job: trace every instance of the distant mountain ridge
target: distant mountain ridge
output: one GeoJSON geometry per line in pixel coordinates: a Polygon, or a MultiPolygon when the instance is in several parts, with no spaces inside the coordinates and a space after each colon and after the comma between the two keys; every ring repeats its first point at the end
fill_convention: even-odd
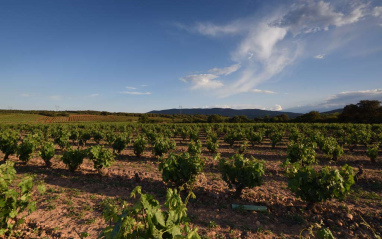
{"type": "Polygon", "coordinates": [[[289,115],[287,116],[292,119],[304,114],[300,113],[287,112],[279,111],[275,111],[255,109],[242,109],[220,108],[203,108],[181,109],[177,109],[173,109],[159,110],[154,110],[147,113],[164,114],[180,114],[180,113],[188,115],[200,114],[205,115],[215,115],[213,114],[220,115],[230,117],[244,115],[251,119],[258,117],[263,117],[267,116],[272,117],[283,114],[289,115]]]}

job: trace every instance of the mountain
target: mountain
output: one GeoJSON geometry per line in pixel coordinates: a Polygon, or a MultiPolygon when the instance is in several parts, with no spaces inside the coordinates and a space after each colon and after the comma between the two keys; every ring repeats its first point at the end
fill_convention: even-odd
{"type": "Polygon", "coordinates": [[[327,114],[342,113],[343,112],[343,108],[339,109],[332,110],[325,112],[321,112],[321,114],[327,114]]]}
{"type": "MultiPolygon", "coordinates": [[[[215,114],[229,117],[244,115],[251,119],[258,117],[264,117],[267,115],[271,117],[283,114],[287,114],[289,118],[295,118],[303,114],[298,113],[278,111],[274,111],[255,109],[241,109],[219,108],[210,108],[206,109],[202,108],[193,108],[191,109],[181,109],[181,114],[192,115],[196,114],[209,115],[213,115],[215,114]]],[[[164,114],[180,114],[180,109],[167,109],[165,110],[155,110],[147,113],[164,114]]]]}

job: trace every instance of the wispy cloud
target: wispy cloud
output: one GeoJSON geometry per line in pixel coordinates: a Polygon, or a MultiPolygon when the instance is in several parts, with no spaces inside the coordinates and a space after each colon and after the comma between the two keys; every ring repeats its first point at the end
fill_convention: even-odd
{"type": "Polygon", "coordinates": [[[313,57],[316,59],[324,59],[325,57],[325,55],[324,54],[320,54],[313,57]]]}
{"type": "Polygon", "coordinates": [[[214,89],[219,88],[223,86],[223,84],[221,81],[215,80],[218,76],[213,74],[197,74],[193,75],[189,75],[181,78],[180,80],[187,83],[191,83],[192,85],[191,89],[214,89]]]}
{"type": "MultiPolygon", "coordinates": [[[[261,18],[255,17],[249,17],[235,20],[226,24],[221,25],[208,22],[199,22],[192,26],[187,26],[179,24],[178,27],[194,33],[212,37],[219,37],[227,35],[238,35],[241,39],[235,50],[231,54],[231,58],[236,64],[230,66],[236,70],[231,72],[227,69],[230,74],[235,72],[235,76],[228,81],[223,81],[219,83],[213,84],[216,87],[208,87],[216,89],[217,96],[225,97],[234,94],[248,92],[248,89],[252,89],[258,85],[271,79],[280,73],[287,67],[294,64],[299,59],[308,55],[311,57],[312,53],[307,54],[306,51],[310,51],[305,47],[310,44],[308,35],[318,32],[324,32],[359,22],[369,16],[380,16],[380,8],[371,9],[369,5],[361,2],[353,1],[350,3],[343,1],[334,4],[329,2],[314,0],[308,0],[304,1],[297,1],[293,4],[278,9],[261,18]],[[232,66],[241,66],[236,69],[232,66]]],[[[217,77],[217,72],[222,73],[224,68],[214,68],[207,72],[217,77]]],[[[326,53],[330,50],[335,50],[332,43],[331,48],[323,46],[326,53]]],[[[325,54],[320,54],[315,57],[317,59],[324,59],[325,54]]],[[[203,79],[208,86],[212,79],[203,79]]],[[[194,90],[198,88],[202,89],[204,87],[194,87],[194,90]]],[[[336,45],[342,47],[344,43],[336,45]]]]}
{"type": "Polygon", "coordinates": [[[150,95],[153,93],[149,92],[144,92],[130,91],[124,91],[119,93],[123,94],[136,95],[150,95]]]}
{"type": "Polygon", "coordinates": [[[216,75],[228,75],[232,73],[237,71],[241,66],[240,64],[234,64],[232,65],[227,67],[221,68],[214,68],[209,70],[208,72],[216,75]]]}
{"type": "Polygon", "coordinates": [[[48,99],[55,101],[61,100],[62,98],[62,96],[58,95],[52,95],[47,97],[50,98],[48,99]]]}
{"type": "Polygon", "coordinates": [[[31,97],[32,95],[28,93],[22,93],[21,92],[20,97],[31,97]]]}
{"type": "Polygon", "coordinates": [[[192,107],[195,108],[200,108],[207,109],[214,108],[233,109],[254,109],[267,110],[276,111],[280,111],[282,110],[282,106],[278,104],[276,104],[272,107],[263,107],[258,105],[246,104],[234,104],[230,105],[226,104],[227,105],[216,105],[210,106],[206,105],[201,107],[192,107]]]}
{"type": "Polygon", "coordinates": [[[180,80],[186,83],[191,83],[192,85],[191,89],[214,89],[223,87],[224,85],[221,80],[216,80],[221,76],[226,76],[231,74],[237,71],[242,66],[238,63],[227,67],[221,68],[213,68],[207,71],[209,73],[203,74],[198,74],[188,75],[184,77],[180,78],[180,80]]]}
{"type": "Polygon", "coordinates": [[[382,17],[382,6],[378,6],[374,8],[372,14],[374,17],[382,17]]]}
{"type": "Polygon", "coordinates": [[[126,89],[131,90],[136,90],[138,88],[134,87],[127,86],[126,89]]]}
{"type": "Polygon", "coordinates": [[[248,92],[258,93],[271,94],[276,94],[276,92],[267,90],[253,89],[249,90],[248,92]]]}
{"type": "Polygon", "coordinates": [[[375,89],[371,90],[351,91],[342,92],[329,96],[325,101],[321,102],[315,104],[305,105],[289,109],[292,111],[299,112],[303,112],[303,113],[314,110],[322,112],[331,110],[341,108],[349,104],[355,104],[362,100],[377,100],[382,101],[382,89],[375,89]]]}
{"type": "Polygon", "coordinates": [[[95,94],[91,94],[87,97],[98,97],[100,95],[97,93],[93,93],[95,94]]]}

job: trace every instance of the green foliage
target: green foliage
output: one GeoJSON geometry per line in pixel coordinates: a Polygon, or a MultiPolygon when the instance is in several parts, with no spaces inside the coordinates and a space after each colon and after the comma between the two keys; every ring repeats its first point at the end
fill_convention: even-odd
{"type": "Polygon", "coordinates": [[[236,154],[228,160],[220,157],[219,164],[219,171],[221,172],[223,180],[228,184],[229,188],[232,188],[234,184],[236,188],[236,196],[240,197],[242,190],[246,187],[252,188],[256,186],[260,186],[263,180],[263,176],[265,172],[264,162],[258,160],[252,157],[249,159],[240,154],[236,154]]]}
{"type": "Polygon", "coordinates": [[[108,131],[105,136],[106,140],[111,147],[116,139],[116,136],[114,132],[110,131],[108,131]]]}
{"type": "Polygon", "coordinates": [[[276,148],[275,147],[279,142],[281,142],[284,135],[284,132],[282,131],[272,131],[269,136],[270,140],[271,140],[272,148],[276,148]]]}
{"type": "Polygon", "coordinates": [[[247,135],[247,137],[253,148],[256,144],[260,144],[261,143],[263,139],[263,135],[262,132],[260,132],[250,131],[247,135]]]}
{"type": "Polygon", "coordinates": [[[65,149],[69,147],[69,141],[70,133],[65,129],[60,129],[54,133],[54,142],[59,145],[59,146],[61,149],[65,149]]]}
{"type": "Polygon", "coordinates": [[[153,147],[153,151],[154,155],[159,156],[161,156],[171,150],[175,149],[176,145],[175,141],[172,140],[168,138],[158,137],[155,142],[153,147]]]}
{"type": "Polygon", "coordinates": [[[200,129],[198,128],[191,128],[188,133],[190,138],[190,140],[197,141],[199,138],[200,129]]]}
{"type": "Polygon", "coordinates": [[[91,139],[91,135],[90,131],[86,130],[81,130],[79,133],[79,145],[81,145],[85,146],[87,141],[91,139]]]}
{"type": "Polygon", "coordinates": [[[145,194],[141,193],[141,187],[137,186],[131,193],[131,197],[135,197],[136,193],[140,196],[139,200],[131,207],[124,208],[120,215],[113,205],[107,205],[104,216],[106,222],[112,221],[112,224],[101,231],[99,238],[110,239],[124,239],[129,238],[133,239],[138,238],[153,238],[157,239],[168,238],[177,238],[198,239],[200,238],[197,232],[197,229],[191,230],[188,225],[188,221],[186,203],[183,202],[177,190],[167,189],[166,197],[166,201],[164,204],[165,210],[162,210],[159,202],[155,199],[153,195],[145,194]]]}
{"type": "Polygon", "coordinates": [[[40,156],[44,161],[47,167],[50,167],[51,165],[51,164],[50,160],[54,157],[55,153],[55,148],[53,143],[51,142],[43,142],[41,146],[41,148],[39,154],[40,156]]]}
{"type": "Polygon", "coordinates": [[[327,137],[324,141],[322,149],[326,154],[332,157],[332,160],[336,161],[338,158],[342,156],[344,152],[342,148],[338,143],[336,139],[332,137],[327,137]]]}
{"type": "Polygon", "coordinates": [[[310,144],[302,142],[293,142],[293,141],[288,145],[287,150],[287,160],[292,163],[298,162],[302,165],[309,165],[315,163],[315,159],[316,153],[314,149],[315,148],[315,144],[310,144]]]}
{"type": "Polygon", "coordinates": [[[17,152],[19,159],[25,163],[25,164],[29,161],[32,156],[32,154],[36,149],[38,145],[39,141],[39,139],[37,134],[31,135],[33,134],[30,134],[26,135],[21,143],[18,147],[17,152]]]}
{"type": "Polygon", "coordinates": [[[5,154],[4,159],[5,162],[8,159],[9,155],[16,153],[18,145],[17,145],[19,137],[19,133],[17,131],[13,130],[7,130],[0,133],[0,147],[1,151],[5,154]]]}
{"type": "Polygon", "coordinates": [[[215,142],[211,141],[213,140],[207,139],[206,144],[208,145],[206,146],[209,151],[213,153],[216,153],[218,151],[219,145],[217,141],[215,142]]]}
{"type": "Polygon", "coordinates": [[[375,145],[371,145],[367,147],[366,155],[367,153],[367,155],[370,159],[372,163],[376,163],[376,159],[378,156],[379,147],[376,143],[375,145]]]}
{"type": "Polygon", "coordinates": [[[202,150],[202,145],[200,140],[196,140],[198,141],[191,141],[188,146],[188,150],[187,152],[192,155],[194,155],[201,154],[202,150]]]}
{"type": "Polygon", "coordinates": [[[134,150],[134,154],[139,157],[143,154],[147,146],[147,140],[142,136],[138,136],[134,141],[133,146],[134,150]]]}
{"type": "Polygon", "coordinates": [[[10,237],[13,233],[13,231],[16,227],[24,222],[24,216],[20,217],[21,213],[26,210],[28,214],[36,210],[36,203],[32,199],[32,194],[33,182],[31,177],[24,177],[21,181],[17,186],[13,185],[13,181],[15,177],[16,172],[13,166],[13,162],[6,162],[6,164],[0,165],[0,236],[7,235],[10,237]]]}
{"type": "Polygon", "coordinates": [[[104,133],[98,129],[99,130],[94,130],[93,129],[92,134],[94,141],[98,144],[100,144],[100,141],[104,139],[105,137],[104,133]]]}
{"type": "Polygon", "coordinates": [[[172,183],[178,187],[185,185],[192,189],[192,186],[196,180],[197,175],[203,170],[204,166],[204,160],[198,155],[190,155],[189,153],[177,154],[179,155],[170,153],[167,158],[162,159],[162,161],[159,165],[159,170],[162,171],[162,175],[163,181],[172,183]]]}
{"type": "Polygon", "coordinates": [[[117,135],[112,145],[113,151],[116,151],[119,155],[127,146],[129,142],[130,144],[130,139],[128,134],[124,133],[117,135]]]}
{"type": "Polygon", "coordinates": [[[62,161],[66,164],[71,172],[73,172],[83,163],[83,159],[87,156],[87,150],[83,150],[76,148],[78,149],[70,149],[64,152],[62,157],[62,161]]]}
{"type": "Polygon", "coordinates": [[[248,143],[245,139],[242,144],[240,146],[238,152],[240,154],[245,154],[247,150],[248,146],[248,143]]]}
{"type": "Polygon", "coordinates": [[[296,196],[309,203],[323,202],[329,199],[335,198],[341,200],[343,200],[350,191],[350,187],[354,184],[354,175],[353,168],[347,165],[343,166],[340,170],[328,167],[324,167],[319,171],[314,170],[312,167],[302,167],[297,163],[288,166],[287,170],[288,186],[290,189],[296,196]]]}
{"type": "Polygon", "coordinates": [[[105,149],[103,146],[99,145],[95,145],[97,146],[93,146],[88,149],[88,157],[93,161],[94,167],[100,175],[101,171],[101,169],[104,168],[110,167],[111,165],[114,161],[114,156],[112,152],[108,149],[105,149]]]}

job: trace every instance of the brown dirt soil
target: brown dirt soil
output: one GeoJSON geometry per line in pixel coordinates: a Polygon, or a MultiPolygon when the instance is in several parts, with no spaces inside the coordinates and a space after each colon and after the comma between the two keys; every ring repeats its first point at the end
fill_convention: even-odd
{"type": "MultiPolygon", "coordinates": [[[[336,238],[374,238],[373,233],[382,234],[382,164],[373,165],[365,155],[365,148],[359,147],[352,153],[345,149],[345,154],[339,161],[330,164],[340,167],[345,164],[352,165],[357,173],[357,165],[363,165],[364,172],[357,184],[353,186],[353,192],[342,202],[331,200],[317,205],[311,210],[306,209],[306,203],[296,198],[287,187],[287,181],[280,165],[286,158],[286,139],[273,150],[268,139],[260,145],[248,148],[247,156],[265,160],[266,173],[263,185],[252,189],[245,189],[241,198],[234,199],[234,190],[228,188],[217,169],[217,162],[213,160],[213,154],[209,153],[203,144],[202,156],[206,158],[206,164],[203,172],[198,178],[195,189],[196,199],[191,200],[188,205],[188,214],[191,220],[191,226],[199,228],[198,233],[206,238],[298,238],[301,231],[322,220],[326,227],[330,228],[336,238]],[[268,211],[264,213],[232,209],[231,204],[254,205],[268,206],[268,211]]],[[[142,158],[135,158],[131,144],[116,160],[114,164],[101,176],[94,171],[92,162],[86,159],[78,171],[71,174],[60,160],[59,148],[50,168],[45,168],[43,160],[38,157],[31,159],[27,165],[15,164],[18,175],[32,174],[45,183],[47,190],[44,195],[34,196],[39,208],[27,217],[27,221],[20,230],[24,233],[18,238],[81,238],[81,233],[88,232],[90,238],[96,238],[106,225],[103,219],[100,204],[105,198],[113,198],[119,201],[135,202],[128,197],[135,186],[142,186],[142,190],[146,193],[154,194],[156,199],[163,203],[165,199],[166,187],[158,170],[159,160],[153,156],[149,146],[142,158]],[[135,173],[139,174],[141,181],[137,182],[135,173]]],[[[219,140],[221,157],[231,157],[238,149],[239,143],[232,148],[219,140]]],[[[182,142],[177,138],[177,152],[183,152],[187,150],[188,141],[182,142]]],[[[328,164],[329,158],[318,151],[320,163],[317,167],[328,164]]],[[[19,162],[16,156],[11,156],[10,160],[19,162]]],[[[307,230],[302,234],[307,237],[307,230]]]]}

